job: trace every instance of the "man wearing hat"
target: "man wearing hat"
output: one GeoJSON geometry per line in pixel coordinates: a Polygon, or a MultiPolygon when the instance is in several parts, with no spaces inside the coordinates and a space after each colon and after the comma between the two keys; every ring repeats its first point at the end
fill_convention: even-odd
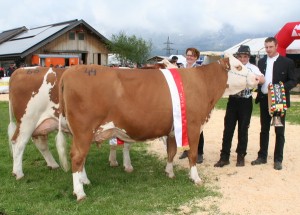
{"type": "MultiPolygon", "coordinates": [[[[213,166],[218,167],[222,167],[229,164],[230,151],[234,132],[237,123],[238,121],[238,142],[236,150],[237,156],[237,161],[236,166],[245,166],[245,157],[247,153],[248,135],[248,130],[250,123],[253,105],[252,93],[252,89],[247,88],[234,95],[229,96],[224,119],[224,129],[223,134],[222,147],[220,156],[220,160],[213,166]]],[[[245,45],[241,45],[238,50],[236,54],[238,60],[239,60],[248,68],[249,72],[253,72],[257,77],[259,84],[264,84],[265,80],[264,76],[257,67],[249,62],[250,56],[250,50],[249,46],[245,45]]]]}

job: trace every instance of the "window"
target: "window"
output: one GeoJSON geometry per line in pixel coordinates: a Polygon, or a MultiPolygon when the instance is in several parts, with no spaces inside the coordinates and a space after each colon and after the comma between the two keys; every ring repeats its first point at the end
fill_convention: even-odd
{"type": "Polygon", "coordinates": [[[78,40],[84,40],[84,33],[83,32],[79,32],[78,35],[78,40]]]}
{"type": "Polygon", "coordinates": [[[69,31],[69,40],[75,40],[75,32],[71,31],[70,33],[69,31]]]}

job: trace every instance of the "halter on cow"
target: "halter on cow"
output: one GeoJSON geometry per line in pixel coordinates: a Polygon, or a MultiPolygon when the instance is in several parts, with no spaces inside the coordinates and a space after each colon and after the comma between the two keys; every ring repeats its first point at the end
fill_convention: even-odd
{"type": "MultiPolygon", "coordinates": [[[[172,103],[169,88],[161,71],[157,69],[143,70],[119,70],[101,67],[94,65],[79,65],[69,69],[63,74],[60,84],[60,107],[62,115],[59,120],[63,121],[63,116],[66,117],[69,128],[73,136],[71,153],[74,193],[79,201],[86,197],[83,186],[90,183],[84,168],[86,157],[93,141],[101,142],[112,137],[117,137],[127,142],[143,141],[167,135],[167,144],[168,162],[165,170],[169,177],[174,177],[173,166],[173,159],[177,150],[174,136],[172,132],[173,122],[172,103]]],[[[258,83],[254,75],[247,70],[238,60],[231,56],[217,62],[196,68],[178,69],[184,90],[187,121],[189,148],[190,178],[197,184],[201,184],[201,180],[198,174],[196,166],[197,151],[199,136],[215,104],[222,96],[227,86],[228,71],[234,71],[237,75],[233,78],[239,83],[241,91],[248,85],[254,86],[258,83]]],[[[65,151],[60,130],[57,137],[57,145],[63,168],[68,169],[65,151]]]]}

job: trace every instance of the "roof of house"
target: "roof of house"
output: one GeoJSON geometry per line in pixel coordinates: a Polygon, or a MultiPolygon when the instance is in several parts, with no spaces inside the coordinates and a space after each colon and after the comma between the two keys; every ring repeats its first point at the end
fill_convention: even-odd
{"type": "Polygon", "coordinates": [[[30,29],[23,27],[1,32],[0,35],[0,56],[15,56],[24,57],[40,48],[55,39],[64,34],[70,30],[78,26],[82,25],[88,29],[93,33],[99,37],[103,42],[107,44],[110,41],[106,38],[87,23],[83,20],[78,20],[76,19],[74,20],[47,25],[30,29]]]}
{"type": "Polygon", "coordinates": [[[0,34],[0,44],[10,39],[24,31],[29,30],[24,26],[22,27],[13,29],[4,31],[1,33],[0,34]]]}

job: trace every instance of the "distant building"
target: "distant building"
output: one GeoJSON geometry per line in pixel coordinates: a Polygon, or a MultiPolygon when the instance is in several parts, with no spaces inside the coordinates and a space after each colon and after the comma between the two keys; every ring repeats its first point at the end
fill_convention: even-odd
{"type": "Polygon", "coordinates": [[[75,20],[51,24],[39,27],[28,29],[24,26],[19,28],[4,31],[0,33],[0,67],[8,68],[9,64],[16,64],[17,67],[24,66],[40,65],[41,66],[58,66],[63,67],[81,63],[86,64],[108,65],[108,52],[107,45],[110,41],[97,31],[91,26],[83,20],[79,20],[75,19],[75,20]]]}

